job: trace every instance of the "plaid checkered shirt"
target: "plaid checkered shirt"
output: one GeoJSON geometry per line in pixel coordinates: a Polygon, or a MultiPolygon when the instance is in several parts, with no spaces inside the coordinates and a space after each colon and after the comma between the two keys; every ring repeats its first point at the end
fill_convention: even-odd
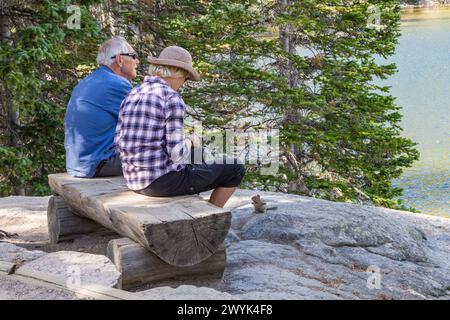
{"type": "Polygon", "coordinates": [[[121,104],[115,136],[115,144],[121,160],[123,173],[129,188],[133,190],[140,190],[145,188],[162,175],[172,171],[178,171],[184,168],[185,164],[189,162],[191,142],[184,134],[183,122],[186,107],[180,95],[169,86],[162,78],[146,76],[143,83],[133,89],[121,104]]]}

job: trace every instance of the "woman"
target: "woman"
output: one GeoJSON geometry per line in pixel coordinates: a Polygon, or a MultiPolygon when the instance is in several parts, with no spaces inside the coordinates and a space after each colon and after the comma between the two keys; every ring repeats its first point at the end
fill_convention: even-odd
{"type": "Polygon", "coordinates": [[[214,163],[190,164],[191,148],[197,148],[202,147],[199,138],[194,135],[189,138],[185,138],[183,125],[186,106],[181,97],[177,92],[187,80],[198,81],[201,76],[192,68],[192,57],[188,51],[178,46],[171,46],[164,49],[158,58],[150,58],[149,76],[146,76],[143,83],[132,90],[122,103],[115,135],[116,148],[120,155],[124,176],[130,189],[142,194],[150,196],[174,196],[198,193],[214,189],[208,202],[219,207],[223,207],[240,183],[245,173],[245,167],[235,159],[226,159],[222,164],[214,163]]]}

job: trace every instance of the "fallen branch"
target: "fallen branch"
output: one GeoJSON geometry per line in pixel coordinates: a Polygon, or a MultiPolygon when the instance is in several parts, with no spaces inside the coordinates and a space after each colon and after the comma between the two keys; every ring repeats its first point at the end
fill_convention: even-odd
{"type": "Polygon", "coordinates": [[[18,234],[16,233],[10,233],[0,229],[0,239],[7,238],[11,238],[18,237],[18,234]]]}

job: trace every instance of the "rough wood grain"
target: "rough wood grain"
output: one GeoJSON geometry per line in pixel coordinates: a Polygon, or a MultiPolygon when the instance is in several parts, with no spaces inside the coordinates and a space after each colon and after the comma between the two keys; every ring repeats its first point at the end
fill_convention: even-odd
{"type": "Polygon", "coordinates": [[[66,174],[49,175],[49,183],[53,191],[62,196],[71,207],[84,216],[91,219],[123,236],[132,239],[154,253],[161,259],[167,263],[176,266],[191,266],[199,263],[207,259],[217,251],[227,235],[231,222],[231,212],[226,209],[216,207],[204,200],[198,196],[188,196],[161,198],[148,197],[128,190],[123,177],[87,179],[70,177],[66,174]]]}
{"type": "Polygon", "coordinates": [[[51,196],[48,203],[47,214],[48,230],[50,241],[53,244],[63,241],[77,238],[86,234],[101,234],[103,235],[114,234],[114,232],[91,220],[78,216],[76,212],[70,208],[66,201],[60,196],[51,196]]]}
{"type": "Polygon", "coordinates": [[[169,265],[147,250],[137,243],[128,238],[113,239],[108,243],[107,252],[107,256],[115,265],[117,269],[121,274],[117,287],[120,289],[126,289],[149,283],[166,280],[183,280],[209,278],[222,278],[226,263],[226,250],[224,246],[220,246],[217,252],[204,261],[193,266],[185,267],[180,267],[169,265]]]}

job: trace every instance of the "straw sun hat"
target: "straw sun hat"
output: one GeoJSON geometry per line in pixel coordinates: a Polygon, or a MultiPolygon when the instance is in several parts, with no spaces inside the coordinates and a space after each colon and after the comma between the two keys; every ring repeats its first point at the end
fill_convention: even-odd
{"type": "Polygon", "coordinates": [[[178,67],[185,70],[189,73],[189,80],[196,81],[200,80],[200,75],[192,66],[192,57],[190,53],[185,49],[181,47],[177,46],[169,46],[163,50],[160,54],[158,58],[152,57],[148,57],[149,62],[156,65],[160,65],[178,67]]]}

